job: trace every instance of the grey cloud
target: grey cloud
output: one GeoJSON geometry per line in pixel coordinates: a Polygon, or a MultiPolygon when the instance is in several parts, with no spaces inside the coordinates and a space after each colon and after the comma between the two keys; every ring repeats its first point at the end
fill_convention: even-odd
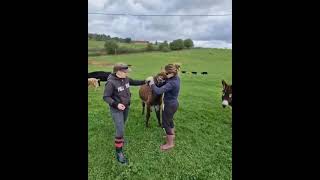
{"type": "MultiPolygon", "coordinates": [[[[167,40],[169,41],[180,38],[182,39],[189,38],[199,42],[207,42],[199,44],[206,46],[215,44],[218,45],[231,47],[232,41],[232,16],[202,17],[146,17],[124,16],[114,16],[92,15],[88,15],[88,26],[89,32],[102,33],[113,36],[128,37],[135,39],[155,41],[156,40],[160,41],[167,40]]],[[[160,0],[149,1],[151,0],[119,0],[115,1],[89,0],[89,5],[88,10],[92,12],[122,13],[137,14],[212,14],[231,13],[231,11],[223,11],[231,8],[231,1],[221,0],[200,0],[202,1],[189,0],[179,1],[177,0],[165,2],[160,0]]]]}

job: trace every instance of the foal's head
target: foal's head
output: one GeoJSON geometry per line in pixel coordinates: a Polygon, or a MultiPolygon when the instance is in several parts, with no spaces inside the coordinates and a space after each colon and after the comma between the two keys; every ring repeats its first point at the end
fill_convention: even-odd
{"type": "Polygon", "coordinates": [[[161,72],[159,73],[155,76],[153,76],[155,85],[158,87],[160,87],[164,85],[167,79],[166,73],[165,72],[161,72]]]}

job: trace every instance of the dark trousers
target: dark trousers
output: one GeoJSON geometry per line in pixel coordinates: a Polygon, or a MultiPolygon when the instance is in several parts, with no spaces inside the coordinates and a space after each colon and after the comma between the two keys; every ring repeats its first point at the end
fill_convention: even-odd
{"type": "Polygon", "coordinates": [[[124,111],[122,111],[120,110],[110,106],[110,110],[112,118],[114,122],[115,130],[115,137],[118,138],[122,138],[124,136],[125,124],[125,123],[127,120],[130,107],[128,105],[124,111]]]}
{"type": "Polygon", "coordinates": [[[174,124],[173,119],[174,115],[176,112],[179,106],[179,104],[176,100],[175,102],[170,102],[164,103],[164,111],[162,113],[162,126],[165,130],[167,135],[173,135],[172,129],[174,128],[174,124]]]}

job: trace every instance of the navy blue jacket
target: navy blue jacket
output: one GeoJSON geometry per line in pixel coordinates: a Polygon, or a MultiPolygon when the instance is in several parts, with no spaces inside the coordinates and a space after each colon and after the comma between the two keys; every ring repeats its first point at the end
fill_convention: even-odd
{"type": "Polygon", "coordinates": [[[154,84],[151,86],[153,91],[157,94],[159,95],[163,93],[165,93],[164,96],[164,102],[165,104],[169,103],[178,102],[178,97],[180,89],[180,80],[179,76],[174,76],[166,81],[166,84],[161,87],[158,87],[155,85],[154,84]]]}

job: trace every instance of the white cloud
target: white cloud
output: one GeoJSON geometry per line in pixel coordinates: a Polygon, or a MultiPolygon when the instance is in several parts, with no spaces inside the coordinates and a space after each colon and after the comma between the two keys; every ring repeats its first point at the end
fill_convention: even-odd
{"type": "Polygon", "coordinates": [[[210,41],[194,41],[194,46],[197,47],[203,47],[218,48],[225,48],[232,49],[232,43],[228,43],[224,41],[214,40],[210,41]]]}
{"type": "MultiPolygon", "coordinates": [[[[161,41],[166,40],[171,41],[179,38],[183,39],[190,38],[196,42],[199,42],[197,46],[215,47],[219,46],[223,47],[226,46],[231,48],[232,44],[232,16],[200,17],[150,17],[122,16],[115,16],[93,15],[88,14],[88,26],[89,32],[98,33],[102,33],[113,36],[118,36],[123,38],[128,37],[134,39],[154,41],[156,40],[161,41]]],[[[231,14],[231,0],[218,0],[214,1],[210,0],[185,0],[183,1],[175,0],[164,2],[161,0],[118,0],[114,1],[102,0],[88,0],[89,7],[88,8],[89,12],[121,13],[136,14],[224,14],[231,14]]]]}

